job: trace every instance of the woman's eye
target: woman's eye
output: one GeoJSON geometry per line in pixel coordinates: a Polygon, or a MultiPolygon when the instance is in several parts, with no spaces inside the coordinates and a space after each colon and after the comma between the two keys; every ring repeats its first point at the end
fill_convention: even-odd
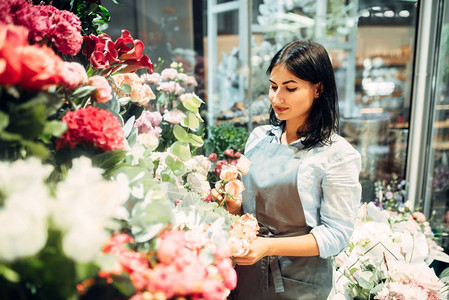
{"type": "Polygon", "coordinates": [[[274,91],[278,90],[277,89],[277,86],[270,86],[270,88],[274,91]]]}
{"type": "Polygon", "coordinates": [[[287,88],[287,91],[292,92],[293,92],[298,88],[287,88]]]}

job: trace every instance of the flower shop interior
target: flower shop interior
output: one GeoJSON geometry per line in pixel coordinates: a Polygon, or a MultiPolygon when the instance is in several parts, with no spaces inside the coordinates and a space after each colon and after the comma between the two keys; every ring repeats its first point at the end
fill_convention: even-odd
{"type": "Polygon", "coordinates": [[[441,0],[123,0],[1,0],[0,13],[0,299],[227,299],[238,282],[232,257],[245,254],[259,226],[253,215],[234,216],[225,209],[227,196],[240,200],[244,187],[241,180],[251,166],[243,154],[248,135],[257,126],[269,124],[268,76],[266,71],[274,54],[286,43],[296,40],[317,41],[327,49],[333,66],[339,98],[339,132],[361,155],[362,166],[359,179],[362,188],[360,208],[352,237],[347,247],[333,259],[333,287],[328,299],[449,299],[449,1],[441,0]]]}

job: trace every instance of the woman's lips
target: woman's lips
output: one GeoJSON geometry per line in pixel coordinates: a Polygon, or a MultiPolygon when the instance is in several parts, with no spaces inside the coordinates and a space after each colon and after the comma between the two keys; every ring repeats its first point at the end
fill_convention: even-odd
{"type": "Polygon", "coordinates": [[[274,110],[277,112],[283,112],[287,110],[288,109],[287,107],[283,107],[273,106],[274,110]]]}

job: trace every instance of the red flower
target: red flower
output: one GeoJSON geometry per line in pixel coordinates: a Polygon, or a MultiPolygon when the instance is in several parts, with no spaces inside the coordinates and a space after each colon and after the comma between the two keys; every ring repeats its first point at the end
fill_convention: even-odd
{"type": "Polygon", "coordinates": [[[28,32],[26,28],[21,26],[7,25],[0,23],[0,85],[5,85],[16,84],[20,79],[22,72],[22,48],[28,44],[27,40],[28,32]]]}
{"type": "Polygon", "coordinates": [[[147,55],[143,55],[144,44],[139,39],[133,39],[128,30],[122,30],[122,35],[114,43],[109,35],[103,34],[96,36],[92,34],[84,37],[85,46],[82,52],[90,61],[94,69],[103,70],[105,74],[110,74],[117,71],[121,73],[131,73],[141,68],[146,68],[149,74],[153,73],[154,67],[150,59],[147,55]]]}
{"type": "Polygon", "coordinates": [[[51,48],[44,46],[33,45],[31,46],[26,46],[22,48],[22,75],[18,85],[26,89],[37,90],[43,90],[47,89],[49,85],[55,85],[59,83],[63,65],[62,59],[57,55],[54,52],[51,48]]]}
{"type": "MultiPolygon", "coordinates": [[[[58,52],[63,54],[76,55],[80,50],[82,46],[83,40],[81,33],[81,22],[79,18],[71,12],[67,11],[62,11],[58,10],[49,18],[48,23],[47,35],[55,46],[58,52]]],[[[46,6],[41,6],[44,10],[46,6]]]]}
{"type": "Polygon", "coordinates": [[[56,142],[56,151],[67,146],[73,148],[78,145],[94,146],[104,151],[109,151],[119,149],[124,149],[124,133],[120,122],[111,112],[91,106],[74,111],[70,111],[61,119],[67,124],[68,129],[56,142]]]}

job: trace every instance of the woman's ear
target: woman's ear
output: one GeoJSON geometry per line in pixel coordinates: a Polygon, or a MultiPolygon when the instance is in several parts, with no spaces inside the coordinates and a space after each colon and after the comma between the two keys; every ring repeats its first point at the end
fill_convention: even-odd
{"type": "Polygon", "coordinates": [[[319,83],[315,84],[315,93],[314,95],[315,99],[320,97],[319,96],[322,94],[323,90],[323,87],[322,82],[317,82],[319,83]]]}

